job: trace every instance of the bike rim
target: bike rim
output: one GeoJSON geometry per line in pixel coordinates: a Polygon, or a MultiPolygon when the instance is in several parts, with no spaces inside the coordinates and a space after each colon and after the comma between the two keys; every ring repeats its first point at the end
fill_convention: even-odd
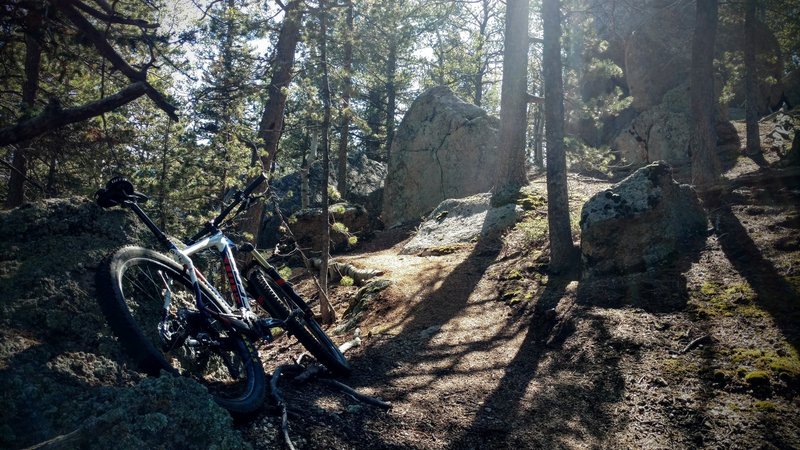
{"type": "Polygon", "coordinates": [[[184,309],[190,313],[189,319],[194,322],[205,321],[196,310],[194,292],[190,283],[182,274],[162,263],[145,258],[127,260],[119,273],[119,288],[131,316],[138,327],[144,340],[156,350],[165,369],[171,369],[180,374],[194,379],[207,387],[210,393],[223,402],[247,398],[254,388],[250,350],[238,336],[230,336],[222,329],[215,329],[209,326],[198,327],[180,318],[179,310],[184,309]],[[181,336],[172,341],[165,342],[159,327],[164,318],[164,306],[169,295],[168,318],[185,327],[185,339],[181,336]]]}

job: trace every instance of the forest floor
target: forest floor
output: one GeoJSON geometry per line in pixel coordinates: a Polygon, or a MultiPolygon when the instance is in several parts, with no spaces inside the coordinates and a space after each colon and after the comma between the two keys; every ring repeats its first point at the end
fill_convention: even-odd
{"type": "MultiPolygon", "coordinates": [[[[541,218],[530,216],[501,238],[434,256],[400,255],[400,249],[413,230],[403,229],[380,233],[357,253],[339,259],[379,271],[393,284],[375,299],[360,324],[362,344],[347,353],[354,372],[345,382],[360,392],[393,403],[389,411],[362,404],[322,384],[280,385],[290,409],[289,433],[297,448],[778,448],[800,448],[800,307],[800,184],[797,177],[762,171],[751,159],[742,157],[728,175],[738,187],[707,209],[712,229],[702,248],[689,250],[675,265],[624,277],[582,282],[578,274],[556,278],[547,276],[547,253],[542,239],[541,218]]],[[[258,449],[282,447],[280,418],[269,408],[254,420],[238,425],[247,440],[258,449]]],[[[611,185],[607,182],[570,176],[570,194],[575,212],[590,195],[611,185]]],[[[295,344],[277,341],[261,355],[272,364],[287,363],[303,350],[295,344]]],[[[341,315],[358,287],[333,288],[333,302],[341,315]]],[[[544,193],[544,180],[537,177],[532,186],[544,193]]],[[[350,333],[334,338],[340,343],[353,337],[350,333]]],[[[766,162],[775,162],[777,156],[769,149],[766,162]]]]}

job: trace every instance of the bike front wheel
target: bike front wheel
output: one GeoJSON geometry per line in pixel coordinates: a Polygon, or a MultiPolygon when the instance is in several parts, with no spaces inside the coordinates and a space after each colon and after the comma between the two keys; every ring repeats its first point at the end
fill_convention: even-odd
{"type": "Polygon", "coordinates": [[[285,321],[285,328],[288,334],[295,336],[300,342],[315,358],[332,372],[337,375],[345,376],[351,374],[351,366],[339,349],[331,340],[310,313],[291,314],[291,312],[301,307],[286,295],[281,287],[276,284],[261,268],[256,266],[248,273],[248,280],[257,297],[259,304],[263,305],[267,311],[273,318],[285,321]]]}
{"type": "MultiPolygon", "coordinates": [[[[262,405],[265,393],[265,373],[257,352],[250,341],[197,310],[195,290],[191,281],[181,266],[165,255],[148,249],[137,247],[123,247],[108,257],[97,272],[97,289],[101,307],[111,327],[126,350],[141,370],[151,375],[158,375],[161,370],[190,377],[205,385],[216,401],[232,413],[240,415],[252,413],[262,405]]],[[[207,288],[200,286],[205,305],[213,308],[212,295],[207,288]]]]}

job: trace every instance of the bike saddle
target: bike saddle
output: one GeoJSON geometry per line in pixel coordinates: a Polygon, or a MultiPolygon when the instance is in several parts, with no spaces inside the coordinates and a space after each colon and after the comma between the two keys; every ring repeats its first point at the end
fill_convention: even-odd
{"type": "Polygon", "coordinates": [[[107,208],[124,204],[124,202],[131,202],[135,203],[148,201],[148,197],[143,194],[136,192],[131,182],[123,177],[115,177],[107,182],[106,187],[99,190],[95,193],[95,200],[100,207],[107,208]]]}

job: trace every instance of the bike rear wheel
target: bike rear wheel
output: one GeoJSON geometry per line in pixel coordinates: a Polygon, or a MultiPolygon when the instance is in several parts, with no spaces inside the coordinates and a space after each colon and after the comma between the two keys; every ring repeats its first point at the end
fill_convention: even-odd
{"type": "MultiPolygon", "coordinates": [[[[265,373],[258,354],[252,343],[243,337],[197,311],[195,292],[191,281],[181,266],[168,257],[152,250],[138,247],[123,247],[105,259],[97,274],[97,288],[100,305],[111,327],[126,350],[142,371],[157,376],[161,370],[190,377],[205,385],[216,401],[232,413],[241,415],[252,413],[262,405],[265,393],[265,373]]],[[[207,306],[211,306],[212,294],[201,285],[201,292],[207,306]]]]}
{"type": "Polygon", "coordinates": [[[248,274],[248,280],[259,302],[273,318],[286,321],[285,328],[289,335],[294,335],[311,354],[334,374],[344,376],[349,375],[352,369],[345,357],[338,348],[331,340],[310,313],[306,313],[291,315],[291,311],[301,307],[286,295],[282,288],[275,283],[261,268],[256,266],[248,274]]]}

